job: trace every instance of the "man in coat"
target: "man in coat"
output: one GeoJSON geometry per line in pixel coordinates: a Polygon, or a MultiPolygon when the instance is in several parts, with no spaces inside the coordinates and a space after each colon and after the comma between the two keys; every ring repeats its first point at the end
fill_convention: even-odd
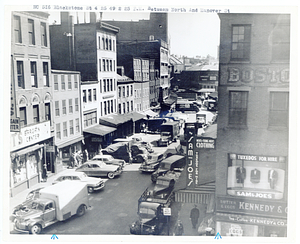
{"type": "Polygon", "coordinates": [[[194,207],[191,211],[190,213],[190,217],[192,224],[192,225],[195,230],[197,223],[198,225],[198,220],[199,216],[200,212],[199,214],[199,208],[198,210],[197,205],[194,205],[194,207]]]}

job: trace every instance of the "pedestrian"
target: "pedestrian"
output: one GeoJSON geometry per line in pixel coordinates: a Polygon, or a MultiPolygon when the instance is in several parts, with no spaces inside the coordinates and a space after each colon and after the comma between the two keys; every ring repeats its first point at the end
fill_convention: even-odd
{"type": "Polygon", "coordinates": [[[182,236],[184,232],[184,228],[182,223],[181,220],[178,220],[174,230],[174,235],[177,236],[182,236]]]}
{"type": "Polygon", "coordinates": [[[47,176],[48,178],[47,171],[47,165],[45,162],[43,165],[42,180],[43,182],[47,182],[47,176]]]}
{"type": "Polygon", "coordinates": [[[200,212],[199,214],[199,208],[198,210],[197,205],[194,205],[194,207],[191,211],[190,213],[190,217],[192,224],[192,225],[195,230],[197,223],[198,225],[198,220],[199,216],[200,212]]]}

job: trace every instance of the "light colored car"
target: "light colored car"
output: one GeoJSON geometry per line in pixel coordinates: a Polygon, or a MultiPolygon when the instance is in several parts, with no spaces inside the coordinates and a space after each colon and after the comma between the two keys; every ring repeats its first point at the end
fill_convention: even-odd
{"type": "Polygon", "coordinates": [[[108,179],[112,179],[116,176],[121,174],[122,172],[122,167],[120,166],[112,165],[108,165],[105,163],[101,161],[89,161],[79,166],[76,170],[76,172],[83,172],[87,174],[89,176],[95,177],[99,177],[104,176],[110,178],[108,179]]]}
{"type": "Polygon", "coordinates": [[[73,171],[71,172],[67,172],[60,176],[54,180],[53,184],[57,184],[58,183],[67,180],[72,180],[79,181],[87,183],[88,191],[90,193],[94,192],[93,191],[102,189],[105,185],[104,179],[92,177],[88,177],[84,172],[79,172],[73,171]]]}
{"type": "Polygon", "coordinates": [[[108,165],[115,165],[123,167],[121,168],[123,169],[126,163],[124,160],[120,159],[116,159],[111,155],[97,155],[92,158],[92,161],[101,161],[107,164],[108,165]]]}

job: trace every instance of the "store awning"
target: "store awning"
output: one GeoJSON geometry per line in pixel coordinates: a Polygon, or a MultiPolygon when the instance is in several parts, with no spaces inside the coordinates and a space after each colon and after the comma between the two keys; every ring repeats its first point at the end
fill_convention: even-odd
{"type": "Polygon", "coordinates": [[[144,119],[146,116],[143,114],[137,112],[133,112],[125,115],[127,116],[133,120],[133,122],[135,122],[139,120],[144,119]]]}
{"type": "Polygon", "coordinates": [[[114,126],[116,127],[129,121],[133,119],[126,115],[111,114],[113,115],[105,116],[100,118],[100,123],[101,125],[114,126]]]}
{"type": "Polygon", "coordinates": [[[145,114],[151,117],[155,117],[159,114],[151,110],[147,110],[143,112],[145,114]]]}
{"type": "Polygon", "coordinates": [[[82,135],[78,137],[61,143],[60,144],[56,144],[56,145],[59,149],[62,148],[66,147],[67,146],[71,145],[84,139],[84,137],[82,135]]]}
{"type": "Polygon", "coordinates": [[[13,152],[17,153],[18,155],[22,155],[36,150],[45,146],[42,144],[37,144],[32,146],[19,150],[13,152]]]}
{"type": "Polygon", "coordinates": [[[111,127],[103,125],[96,124],[98,125],[95,125],[91,127],[84,129],[83,132],[87,133],[94,134],[98,135],[103,136],[112,132],[116,131],[116,128],[111,127]]]}

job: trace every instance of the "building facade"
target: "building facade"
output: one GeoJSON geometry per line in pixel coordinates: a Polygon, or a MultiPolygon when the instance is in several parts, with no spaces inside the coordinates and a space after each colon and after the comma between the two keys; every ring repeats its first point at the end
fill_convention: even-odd
{"type": "Polygon", "coordinates": [[[50,58],[50,47],[48,19],[48,13],[38,12],[12,12],[11,55],[11,125],[10,155],[11,157],[10,180],[10,188],[12,196],[30,187],[45,178],[48,172],[54,173],[56,171],[54,163],[55,159],[55,152],[53,142],[54,132],[52,110],[53,112],[53,93],[50,72],[51,63],[50,58]]]}
{"type": "Polygon", "coordinates": [[[216,162],[216,231],[222,235],[233,236],[270,236],[287,237],[287,181],[289,157],[288,153],[289,131],[289,62],[290,48],[290,16],[285,14],[218,14],[221,21],[219,72],[220,72],[218,93],[219,99],[218,130],[216,162]]]}
{"type": "Polygon", "coordinates": [[[74,152],[82,151],[82,143],[83,137],[82,114],[80,85],[81,83],[80,72],[59,70],[51,70],[53,93],[53,97],[54,111],[53,118],[55,126],[55,132],[54,143],[57,148],[56,166],[58,170],[62,168],[63,164],[68,165],[70,158],[74,152]]]}

